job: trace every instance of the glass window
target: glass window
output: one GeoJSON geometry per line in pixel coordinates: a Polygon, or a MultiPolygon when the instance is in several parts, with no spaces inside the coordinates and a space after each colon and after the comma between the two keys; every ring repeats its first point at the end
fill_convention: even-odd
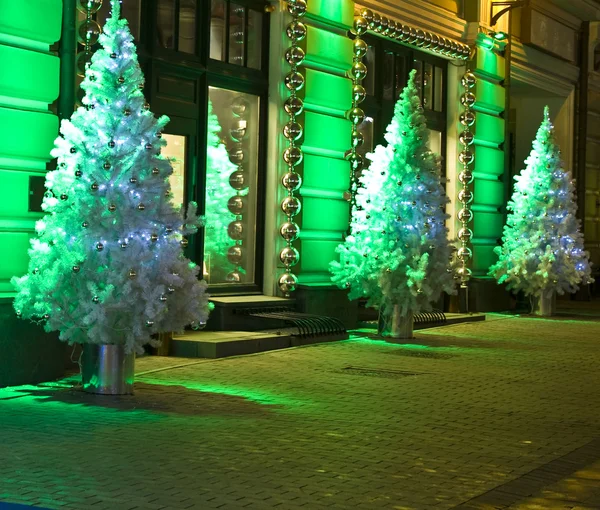
{"type": "Polygon", "coordinates": [[[366,55],[363,60],[363,61],[367,67],[367,75],[365,79],[362,83],[368,95],[373,96],[375,95],[375,76],[376,72],[375,61],[375,50],[373,46],[369,44],[366,55]]]}
{"type": "Polygon", "coordinates": [[[241,4],[227,0],[211,0],[210,45],[210,58],[233,64],[260,70],[262,61],[262,45],[264,13],[258,10],[251,9],[241,4]]]}
{"type": "MultiPolygon", "coordinates": [[[[369,46],[366,62],[368,75],[373,80],[368,84],[366,80],[362,83],[368,88],[368,96],[361,106],[365,111],[366,119],[359,127],[365,140],[358,152],[364,155],[372,150],[373,145],[385,144],[384,136],[388,125],[392,118],[395,105],[407,81],[411,68],[416,70],[416,82],[424,109],[424,113],[430,133],[431,150],[443,155],[445,150],[447,123],[444,98],[445,90],[445,78],[447,70],[447,62],[438,57],[429,55],[398,43],[367,35],[365,40],[369,46]],[[368,121],[375,118],[376,122],[368,121]]],[[[369,160],[365,160],[365,168],[368,168],[369,160]]],[[[442,172],[445,172],[444,164],[442,160],[442,172]]]]}
{"type": "Polygon", "coordinates": [[[390,52],[385,52],[384,56],[383,69],[383,100],[392,100],[394,95],[395,84],[394,63],[394,54],[390,52]]]}
{"type": "Polygon", "coordinates": [[[258,151],[259,117],[259,96],[209,86],[209,111],[208,126],[205,206],[206,226],[204,230],[204,276],[209,284],[222,284],[253,283],[255,267],[258,151]]]}
{"type": "Polygon", "coordinates": [[[162,137],[166,140],[167,144],[161,151],[163,155],[171,160],[173,171],[169,179],[173,196],[173,203],[177,206],[184,205],[185,201],[184,193],[186,164],[187,136],[175,135],[165,133],[162,137]]]}
{"type": "Polygon", "coordinates": [[[157,32],[158,42],[161,47],[169,49],[175,49],[174,33],[175,29],[175,0],[157,0],[158,4],[157,11],[157,32]]]}
{"type": "Polygon", "coordinates": [[[226,45],[225,41],[226,37],[225,11],[226,7],[226,0],[211,0],[211,7],[210,32],[210,58],[217,60],[224,61],[226,54],[226,45]]]}
{"type": "Polygon", "coordinates": [[[442,68],[436,66],[434,69],[433,98],[434,104],[433,109],[438,112],[443,111],[442,93],[444,85],[443,80],[443,72],[442,68]]]}
{"type": "Polygon", "coordinates": [[[428,129],[429,135],[429,147],[432,152],[442,155],[442,133],[443,132],[431,129],[428,129]]]}
{"type": "Polygon", "coordinates": [[[196,52],[196,32],[197,34],[196,20],[197,4],[196,0],[180,0],[179,17],[179,24],[178,51],[195,54],[196,52]]]}
{"type": "Polygon", "coordinates": [[[262,38],[263,32],[262,28],[263,20],[263,14],[250,8],[247,13],[248,17],[248,31],[247,54],[247,66],[254,69],[260,69],[262,61],[262,38]]]}
{"type": "MultiPolygon", "coordinates": [[[[141,17],[141,0],[127,0],[121,4],[121,17],[127,20],[131,33],[136,40],[139,40],[141,17]]],[[[98,12],[96,18],[98,22],[102,27],[108,18],[109,18],[111,9],[109,0],[105,0],[98,12]]]]}
{"type": "Polygon", "coordinates": [[[239,65],[244,65],[245,37],[245,8],[242,6],[231,2],[229,10],[229,55],[228,59],[229,63],[239,65]]]}
{"type": "Polygon", "coordinates": [[[406,83],[406,79],[405,60],[403,56],[399,55],[395,55],[395,64],[394,68],[395,80],[395,99],[398,100],[406,83]]]}
{"type": "Polygon", "coordinates": [[[422,100],[424,109],[431,110],[433,107],[433,82],[434,78],[433,73],[433,66],[429,63],[425,62],[424,66],[423,83],[423,98],[422,100]]]}
{"type": "Polygon", "coordinates": [[[423,95],[423,62],[415,59],[414,64],[414,68],[417,72],[415,78],[415,82],[419,91],[419,95],[422,103],[423,95]]]}

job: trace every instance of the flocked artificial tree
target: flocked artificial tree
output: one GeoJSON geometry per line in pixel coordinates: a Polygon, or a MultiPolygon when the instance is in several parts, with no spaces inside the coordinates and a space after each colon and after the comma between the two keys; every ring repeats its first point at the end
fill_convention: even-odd
{"type": "Polygon", "coordinates": [[[209,100],[207,148],[206,193],[205,217],[207,226],[205,227],[204,248],[206,268],[212,283],[224,282],[227,274],[236,267],[227,258],[228,249],[235,245],[235,241],[228,236],[228,225],[237,218],[228,208],[228,202],[230,198],[235,196],[236,192],[229,183],[229,177],[238,167],[230,161],[226,146],[219,137],[221,130],[217,116],[213,112],[212,104],[209,100]]]}
{"type": "Polygon", "coordinates": [[[430,309],[443,290],[449,293],[454,292],[454,282],[449,266],[450,249],[447,237],[445,205],[449,202],[440,182],[440,158],[428,149],[428,134],[415,80],[414,69],[394,109],[394,115],[385,135],[387,146],[378,145],[372,154],[366,156],[373,162],[361,178],[352,215],[350,232],[344,243],[337,247],[341,261],[332,263],[333,280],[339,287],[350,289],[349,298],[368,297],[368,305],[379,309],[380,317],[387,326],[382,334],[392,336],[412,336],[412,314],[430,309]],[[400,328],[406,328],[406,334],[401,333],[400,328]]]}
{"type": "Polygon", "coordinates": [[[508,288],[531,297],[536,313],[543,315],[552,315],[552,300],[556,293],[575,292],[580,282],[588,283],[592,281],[588,255],[583,248],[583,237],[579,229],[580,223],[576,216],[577,205],[571,173],[563,168],[559,149],[554,136],[554,130],[547,105],[544,110],[544,118],[538,131],[530,155],[526,161],[526,168],[517,176],[514,192],[508,204],[509,212],[504,230],[502,247],[494,249],[499,256],[498,262],[490,268],[490,273],[501,283],[506,283],[508,288]]]}
{"type": "Polygon", "coordinates": [[[155,119],[142,93],[144,78],[137,61],[136,50],[126,21],[119,19],[120,6],[118,0],[112,0],[112,12],[100,40],[102,47],[94,54],[82,85],[86,93],[82,104],[69,120],[63,120],[52,154],[58,161],[57,170],[48,173],[46,179],[47,192],[42,206],[46,214],[36,225],[37,238],[31,241],[29,274],[12,280],[18,292],[14,305],[19,316],[42,321],[47,331],[60,331],[60,338],[70,343],[123,344],[126,352],[140,351],[156,332],[182,330],[187,324],[199,325],[207,320],[208,306],[205,283],[197,280],[198,268],[183,256],[182,249],[188,242],[182,235],[196,232],[199,221],[192,202],[184,221],[182,211],[172,205],[168,178],[172,171],[171,163],[159,154],[165,143],[160,134],[169,120],[165,116],[155,119]]]}

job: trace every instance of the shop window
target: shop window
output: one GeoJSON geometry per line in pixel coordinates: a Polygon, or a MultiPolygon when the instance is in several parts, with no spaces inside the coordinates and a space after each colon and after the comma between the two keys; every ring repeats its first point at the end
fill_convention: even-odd
{"type": "MultiPolygon", "coordinates": [[[[141,0],[127,0],[121,3],[121,17],[127,20],[131,32],[136,42],[139,41],[141,20],[141,0]]],[[[102,26],[110,16],[111,7],[109,0],[104,0],[101,7],[96,15],[97,22],[102,26]]],[[[86,15],[80,14],[83,18],[84,19],[86,15]]]]}
{"type": "Polygon", "coordinates": [[[375,96],[375,50],[373,46],[369,45],[365,56],[363,61],[367,67],[367,75],[365,79],[362,84],[365,88],[367,95],[371,96],[375,96]]]}
{"type": "Polygon", "coordinates": [[[205,207],[206,227],[204,231],[204,276],[209,284],[246,284],[254,282],[257,220],[257,189],[260,113],[260,100],[258,96],[215,87],[209,87],[209,112],[207,124],[207,146],[205,207]]]}
{"type": "Polygon", "coordinates": [[[263,13],[240,3],[232,2],[228,0],[211,0],[210,43],[210,58],[232,64],[255,69],[261,69],[262,53],[263,19],[263,13]]]}
{"type": "Polygon", "coordinates": [[[443,69],[428,62],[424,62],[420,60],[414,60],[414,67],[417,71],[416,79],[419,90],[421,101],[424,109],[431,111],[442,112],[443,105],[442,104],[443,76],[443,69]]]}
{"type": "Polygon", "coordinates": [[[170,180],[174,205],[198,202],[200,213],[206,217],[206,227],[191,237],[185,254],[201,267],[213,294],[256,292],[261,291],[264,235],[264,190],[266,115],[268,91],[268,47],[269,17],[265,10],[266,0],[155,0],[145,3],[140,27],[140,0],[124,0],[123,10],[137,38],[139,34],[148,44],[137,46],[142,52],[140,61],[146,69],[148,100],[155,115],[168,115],[171,120],[162,134],[167,144],[162,153],[171,160],[174,170],[170,180]]]}
{"type": "MultiPolygon", "coordinates": [[[[446,88],[445,79],[447,71],[447,62],[442,59],[375,36],[367,36],[365,40],[369,46],[364,62],[367,66],[368,78],[363,82],[368,94],[362,106],[365,111],[366,119],[360,127],[365,137],[365,143],[359,152],[368,153],[375,145],[383,143],[386,129],[392,118],[395,105],[407,81],[409,72],[413,69],[417,70],[416,81],[430,136],[430,149],[444,156],[445,150],[446,129],[445,92],[446,88]]],[[[442,174],[445,175],[445,166],[442,158],[442,174]]],[[[368,167],[368,159],[364,168],[368,167]]]]}

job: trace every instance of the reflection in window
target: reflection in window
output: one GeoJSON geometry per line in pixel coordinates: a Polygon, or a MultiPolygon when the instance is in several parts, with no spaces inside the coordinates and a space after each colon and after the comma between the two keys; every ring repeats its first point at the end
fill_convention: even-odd
{"type": "Polygon", "coordinates": [[[445,188],[446,184],[446,176],[445,155],[443,151],[443,138],[444,134],[440,131],[432,129],[428,129],[429,135],[429,149],[433,152],[441,156],[440,170],[441,169],[442,184],[445,188]]]}
{"type": "Polygon", "coordinates": [[[175,16],[175,0],[157,0],[158,7],[157,14],[157,33],[159,45],[164,48],[174,49],[174,38],[175,16]]]}
{"type": "Polygon", "coordinates": [[[428,129],[429,135],[429,149],[433,152],[442,155],[442,133],[439,131],[431,129],[428,129]]]}
{"type": "Polygon", "coordinates": [[[416,69],[415,83],[417,87],[422,104],[423,94],[423,81],[422,83],[423,75],[423,61],[414,60],[414,69],[416,69]]]}
{"type": "Polygon", "coordinates": [[[424,108],[430,110],[433,108],[433,66],[428,63],[424,63],[423,86],[423,96],[422,103],[424,108]]]}
{"type": "Polygon", "coordinates": [[[171,191],[173,195],[173,204],[177,207],[184,204],[185,167],[187,139],[185,136],[168,134],[162,134],[167,144],[161,151],[164,157],[170,159],[173,170],[173,173],[169,176],[169,180],[171,187],[171,191]]]}
{"type": "Polygon", "coordinates": [[[436,111],[441,112],[443,107],[442,101],[443,79],[443,72],[442,68],[435,66],[434,71],[433,98],[434,104],[433,109],[436,111]]]}
{"type": "Polygon", "coordinates": [[[258,119],[259,97],[214,87],[209,87],[209,113],[208,125],[205,212],[206,220],[204,247],[204,277],[210,284],[231,283],[254,283],[257,161],[258,149],[258,119]]]}
{"type": "Polygon", "coordinates": [[[375,50],[373,46],[368,46],[367,52],[363,60],[363,61],[367,67],[367,75],[365,79],[362,84],[365,88],[368,95],[373,96],[375,95],[375,50]]]}
{"type": "Polygon", "coordinates": [[[210,58],[233,64],[260,70],[262,58],[263,12],[249,8],[230,0],[211,0],[210,48],[209,50],[210,58]]]}
{"type": "MultiPolygon", "coordinates": [[[[134,39],[139,40],[140,33],[141,11],[141,0],[127,0],[121,4],[121,18],[127,19],[129,27],[134,39]]],[[[111,7],[109,1],[104,1],[96,16],[97,22],[103,27],[105,23],[110,16],[111,7]]],[[[80,13],[83,18],[85,18],[84,14],[80,13]]]]}
{"type": "Polygon", "coordinates": [[[226,0],[211,0],[210,42],[210,59],[221,60],[221,61],[225,60],[226,44],[225,42],[226,34],[225,18],[226,0]]]}
{"type": "Polygon", "coordinates": [[[243,6],[237,4],[231,3],[229,11],[229,63],[240,65],[244,65],[244,52],[245,32],[244,28],[245,20],[245,10],[243,6]]]}
{"type": "Polygon", "coordinates": [[[262,30],[263,16],[260,12],[250,9],[248,12],[248,30],[247,53],[247,67],[255,69],[261,69],[262,51],[262,36],[263,32],[262,30]]]}
{"type": "Polygon", "coordinates": [[[196,0],[181,0],[179,10],[179,23],[178,50],[179,51],[192,54],[196,52],[196,0]]]}
{"type": "Polygon", "coordinates": [[[399,99],[403,89],[406,84],[406,71],[404,65],[404,57],[400,55],[395,55],[395,67],[394,71],[395,77],[395,100],[399,99]]]}
{"type": "Polygon", "coordinates": [[[393,100],[394,98],[395,75],[394,72],[394,54],[390,52],[385,52],[384,56],[383,73],[383,100],[393,100]]]}

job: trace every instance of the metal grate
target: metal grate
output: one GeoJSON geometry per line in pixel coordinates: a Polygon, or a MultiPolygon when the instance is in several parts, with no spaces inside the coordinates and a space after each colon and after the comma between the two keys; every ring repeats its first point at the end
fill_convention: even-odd
{"type": "Polygon", "coordinates": [[[304,338],[324,336],[333,334],[338,335],[342,334],[345,335],[347,331],[343,323],[339,320],[335,318],[324,316],[295,312],[286,308],[276,308],[260,309],[252,308],[236,310],[236,314],[240,314],[259,319],[268,319],[280,321],[286,325],[291,326],[297,329],[297,336],[304,338]]]}
{"type": "Polygon", "coordinates": [[[445,315],[442,311],[435,309],[428,312],[424,312],[417,314],[415,314],[413,318],[415,326],[420,325],[425,325],[429,326],[434,325],[442,325],[446,323],[447,319],[445,315]]]}
{"type": "Polygon", "coordinates": [[[421,375],[421,373],[409,371],[379,369],[375,368],[347,366],[336,372],[342,374],[351,375],[371,377],[388,378],[394,379],[404,377],[421,375]]]}

